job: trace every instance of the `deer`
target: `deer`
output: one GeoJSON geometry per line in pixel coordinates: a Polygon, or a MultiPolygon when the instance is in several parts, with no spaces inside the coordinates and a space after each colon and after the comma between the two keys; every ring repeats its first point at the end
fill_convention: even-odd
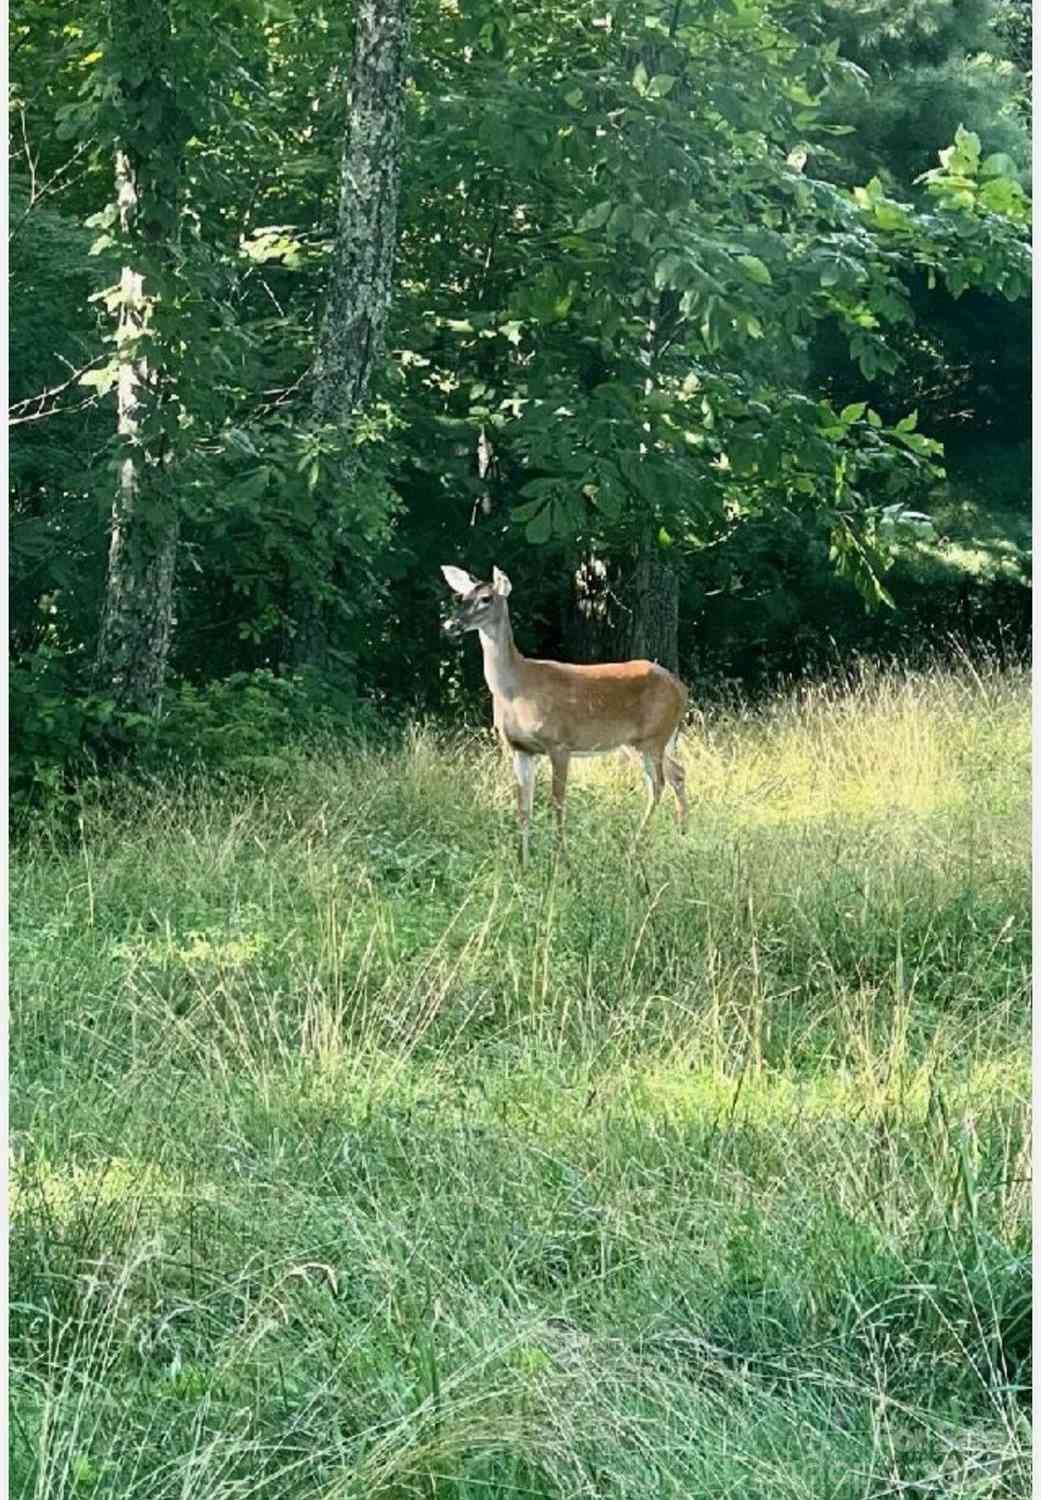
{"type": "Polygon", "coordinates": [[[495,566],[491,583],[479,581],[458,566],[442,565],[442,575],[461,602],[444,622],[444,630],[452,638],[476,630],[482,647],[485,681],[492,696],[494,725],[511,756],[516,782],[522,868],[528,865],[530,822],[534,796],[536,757],[548,756],[552,770],[552,798],[556,823],[558,852],[567,863],[564,823],[565,794],[570,760],[624,749],[642,757],[648,792],[647,806],[635,837],[638,842],[661,798],[666,780],[675,795],[677,825],[685,832],[688,812],[683,768],[676,757],[679,730],[687,708],[687,688],[671,671],[649,660],[583,665],[524,657],[515,645],[507,602],[512,586],[508,577],[495,566]]]}

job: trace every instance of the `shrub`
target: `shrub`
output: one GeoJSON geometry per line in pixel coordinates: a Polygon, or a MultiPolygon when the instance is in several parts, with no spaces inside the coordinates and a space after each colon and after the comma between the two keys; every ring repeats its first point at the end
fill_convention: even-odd
{"type": "Polygon", "coordinates": [[[40,815],[66,815],[77,809],[84,784],[115,764],[151,773],[197,768],[234,777],[261,778],[285,769],[287,750],[307,742],[362,733],[369,723],[366,709],[351,689],[311,671],[282,677],[267,669],[236,673],[201,686],[180,678],[170,684],[158,716],[117,710],[111,699],[85,689],[82,658],[44,646],[12,663],[10,682],[10,804],[14,828],[40,815]]]}

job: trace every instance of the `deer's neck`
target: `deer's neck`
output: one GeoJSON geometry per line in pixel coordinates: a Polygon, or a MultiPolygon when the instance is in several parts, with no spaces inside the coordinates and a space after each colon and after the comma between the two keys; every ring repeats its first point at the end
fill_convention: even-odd
{"type": "Polygon", "coordinates": [[[519,691],[521,670],[523,659],[515,645],[508,613],[504,612],[502,619],[478,631],[483,652],[485,681],[494,697],[512,698],[519,691]]]}

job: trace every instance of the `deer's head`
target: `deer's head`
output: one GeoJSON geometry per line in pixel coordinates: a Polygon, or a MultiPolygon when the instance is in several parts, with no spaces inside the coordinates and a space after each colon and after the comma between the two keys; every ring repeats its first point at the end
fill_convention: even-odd
{"type": "Polygon", "coordinates": [[[497,568],[493,568],[492,583],[478,581],[463,570],[446,564],[442,569],[443,576],[453,591],[461,597],[461,602],[455,612],[444,621],[444,630],[454,637],[468,631],[483,629],[490,634],[507,614],[506,599],[511,590],[510,579],[497,568]]]}

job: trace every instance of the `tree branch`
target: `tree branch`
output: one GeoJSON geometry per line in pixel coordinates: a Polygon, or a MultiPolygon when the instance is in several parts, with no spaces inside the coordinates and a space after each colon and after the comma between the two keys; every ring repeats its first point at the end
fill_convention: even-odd
{"type": "Polygon", "coordinates": [[[10,427],[60,414],[65,414],[85,409],[95,404],[98,398],[95,393],[74,406],[45,408],[46,403],[54,399],[80,380],[83,374],[106,359],[104,354],[96,357],[74,372],[62,383],[12,404],[9,408],[8,423],[10,427]],[[36,412],[25,412],[34,405],[38,406],[36,412]]]}

